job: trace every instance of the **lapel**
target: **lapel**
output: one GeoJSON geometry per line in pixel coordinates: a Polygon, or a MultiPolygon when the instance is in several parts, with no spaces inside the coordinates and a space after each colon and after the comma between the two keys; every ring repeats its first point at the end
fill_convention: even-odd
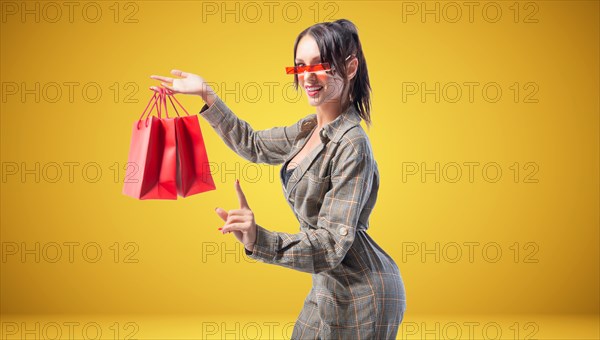
{"type": "MultiPolygon", "coordinates": [[[[331,122],[322,127],[317,133],[320,135],[321,143],[308,153],[294,169],[286,185],[283,185],[286,199],[289,199],[290,194],[316,158],[325,148],[326,144],[332,142],[337,144],[345,133],[351,128],[360,124],[361,118],[355,107],[351,106],[331,122]]],[[[301,132],[299,142],[295,144],[280,170],[280,176],[284,174],[288,162],[298,154],[307,143],[310,137],[317,127],[317,119],[316,114],[311,114],[301,127],[301,132]]]]}

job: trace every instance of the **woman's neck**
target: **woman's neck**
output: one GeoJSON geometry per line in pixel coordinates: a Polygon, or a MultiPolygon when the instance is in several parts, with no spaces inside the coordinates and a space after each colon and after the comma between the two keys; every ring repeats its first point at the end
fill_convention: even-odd
{"type": "Polygon", "coordinates": [[[336,119],[343,112],[342,105],[338,102],[328,102],[320,105],[316,107],[317,124],[317,128],[319,129],[336,119]]]}

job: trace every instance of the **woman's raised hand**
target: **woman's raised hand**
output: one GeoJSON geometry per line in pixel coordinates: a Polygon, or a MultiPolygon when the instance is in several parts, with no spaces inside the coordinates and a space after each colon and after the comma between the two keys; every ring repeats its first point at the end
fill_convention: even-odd
{"type": "MultiPolygon", "coordinates": [[[[198,95],[210,106],[216,98],[216,95],[212,88],[205,82],[203,78],[198,75],[178,70],[172,70],[171,74],[181,78],[174,78],[155,75],[151,75],[150,78],[161,81],[162,86],[172,91],[174,94],[179,93],[185,94],[198,95]]],[[[151,85],[150,90],[159,91],[158,87],[151,85]]]]}
{"type": "Polygon", "coordinates": [[[253,251],[257,236],[257,229],[253,213],[248,204],[245,196],[237,179],[236,180],[235,187],[240,204],[240,209],[226,211],[221,208],[216,208],[215,211],[219,216],[219,217],[225,221],[225,225],[221,228],[219,228],[223,234],[233,232],[238,241],[242,243],[247,250],[253,251]]]}

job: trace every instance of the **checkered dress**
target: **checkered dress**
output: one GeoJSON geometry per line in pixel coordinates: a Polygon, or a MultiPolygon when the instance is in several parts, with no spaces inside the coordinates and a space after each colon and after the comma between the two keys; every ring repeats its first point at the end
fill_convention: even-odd
{"type": "MultiPolygon", "coordinates": [[[[299,222],[299,231],[294,234],[269,230],[257,223],[257,239],[252,253],[246,250],[246,256],[266,263],[278,265],[311,274],[313,284],[296,321],[291,339],[395,339],[406,308],[406,295],[400,272],[394,261],[368,234],[369,218],[376,202],[379,184],[379,175],[368,137],[361,125],[361,119],[355,107],[350,107],[333,121],[323,126],[319,133],[321,141],[294,169],[287,183],[282,181],[283,193],[299,222]]],[[[218,97],[211,106],[204,105],[200,112],[228,146],[242,157],[254,163],[282,164],[281,175],[286,171],[285,167],[307,142],[317,125],[316,113],[308,115],[292,125],[254,131],[248,123],[238,118],[218,97]]]]}

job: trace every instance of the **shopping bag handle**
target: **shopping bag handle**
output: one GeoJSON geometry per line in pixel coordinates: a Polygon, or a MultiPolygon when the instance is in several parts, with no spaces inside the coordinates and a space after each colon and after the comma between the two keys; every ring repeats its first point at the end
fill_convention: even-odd
{"type": "Polygon", "coordinates": [[[181,117],[178,112],[177,108],[173,102],[173,100],[181,107],[188,117],[190,115],[183,105],[175,98],[174,92],[167,88],[165,88],[165,91],[164,91],[174,109],[175,110],[178,117],[181,117]]]}
{"type": "MultiPolygon", "coordinates": [[[[148,103],[142,114],[138,120],[137,128],[139,131],[140,127],[140,124],[144,115],[146,114],[146,111],[150,105],[150,104],[154,102],[154,103],[148,112],[148,116],[145,120],[145,124],[146,128],[149,124],[149,122],[150,114],[154,108],[157,104],[158,99],[158,94],[156,91],[148,103]]],[[[160,107],[159,110],[158,108],[160,115],[160,107]]]]}
{"type": "Polygon", "coordinates": [[[159,87],[159,95],[158,114],[158,118],[162,120],[162,107],[164,104],[165,114],[166,118],[170,118],[168,116],[168,110],[166,100],[166,88],[163,87],[159,87]]]}
{"type": "MultiPolygon", "coordinates": [[[[156,98],[155,105],[157,105],[157,114],[159,119],[162,119],[163,105],[166,118],[169,118],[168,113],[168,109],[167,105],[166,100],[167,95],[170,95],[171,91],[166,88],[162,87],[158,87],[158,91],[157,91],[153,89],[151,90],[155,92],[152,99],[156,98]]],[[[148,117],[145,119],[149,119],[151,110],[148,113],[148,117]]],[[[154,107],[153,105],[152,110],[154,107]]],[[[147,122],[146,125],[148,125],[147,122]]],[[[143,118],[143,113],[142,116],[143,118]]]]}
{"type": "Polygon", "coordinates": [[[166,118],[169,118],[168,113],[168,106],[165,100],[168,98],[176,113],[178,117],[181,117],[177,108],[173,102],[173,99],[183,110],[187,116],[190,116],[189,112],[185,108],[175,97],[175,93],[171,90],[163,87],[159,87],[159,96],[161,103],[159,106],[159,118],[161,118],[162,105],[164,106],[165,114],[166,118]]]}
{"type": "Polygon", "coordinates": [[[164,106],[164,110],[166,118],[169,118],[168,113],[168,106],[166,100],[167,96],[170,102],[174,109],[178,117],[181,117],[173,101],[174,100],[183,110],[187,116],[191,116],[185,108],[175,97],[173,91],[167,88],[162,87],[158,87],[158,91],[152,90],[154,93],[141,115],[138,121],[137,128],[140,129],[140,124],[144,116],[147,113],[147,116],[145,119],[145,126],[148,127],[149,123],[149,119],[153,110],[156,105],[157,109],[158,118],[162,119],[162,106],[164,106]],[[151,104],[153,105],[148,112],[147,111],[151,104]]]}

